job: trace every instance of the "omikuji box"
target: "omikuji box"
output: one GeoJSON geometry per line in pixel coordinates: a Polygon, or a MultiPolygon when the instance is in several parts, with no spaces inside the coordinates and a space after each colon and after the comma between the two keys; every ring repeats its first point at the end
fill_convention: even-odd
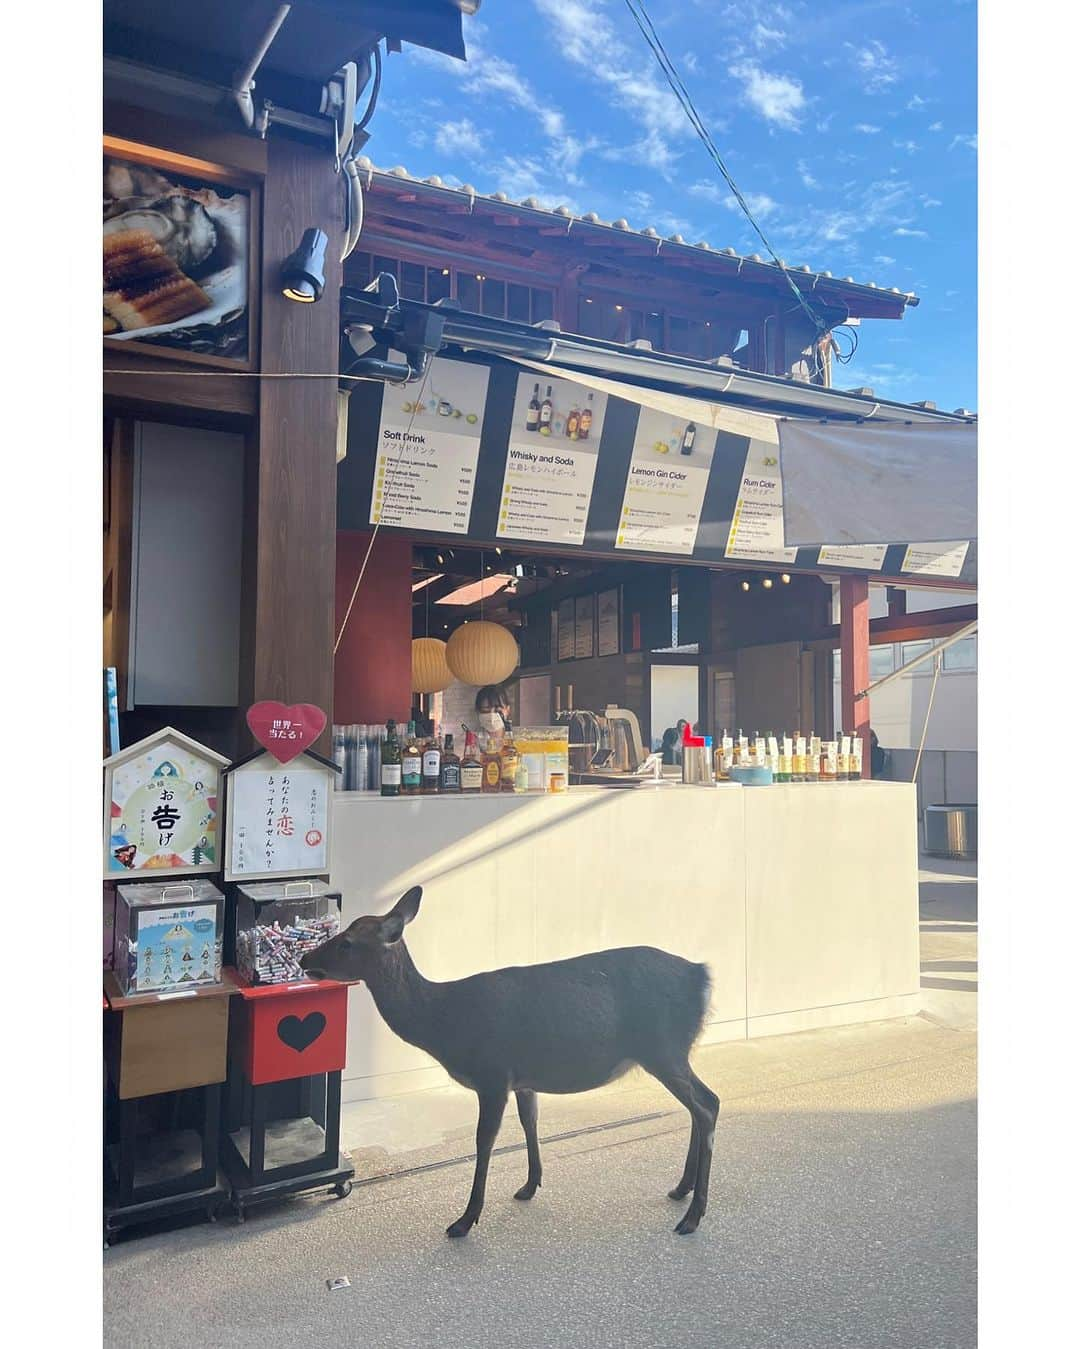
{"type": "Polygon", "coordinates": [[[117,886],[115,920],[114,974],[124,997],[150,992],[178,991],[221,982],[224,894],[209,881],[200,878],[187,883],[160,884],[138,883],[117,886]]]}
{"type": "Polygon", "coordinates": [[[243,978],[251,985],[278,984],[307,978],[300,964],[302,957],[336,935],[340,925],[341,894],[319,881],[279,881],[237,885],[236,942],[236,965],[243,978]]]}

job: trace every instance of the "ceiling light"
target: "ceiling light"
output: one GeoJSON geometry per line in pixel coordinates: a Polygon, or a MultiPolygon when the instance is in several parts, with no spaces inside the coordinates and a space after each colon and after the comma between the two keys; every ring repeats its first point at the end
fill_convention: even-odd
{"type": "Polygon", "coordinates": [[[741,583],[741,589],[745,592],[749,592],[751,588],[749,581],[743,580],[741,583]]]}
{"type": "Polygon", "coordinates": [[[314,303],[321,298],[325,283],[324,271],[326,250],[328,238],[325,232],[317,228],[309,228],[304,231],[300,244],[281,266],[280,279],[283,297],[302,303],[314,303]]]}
{"type": "Polygon", "coordinates": [[[763,588],[769,589],[773,587],[773,582],[771,577],[765,577],[762,582],[763,588]]]}
{"type": "Polygon", "coordinates": [[[784,573],[780,577],[782,584],[790,584],[791,578],[790,574],[784,573]]]}

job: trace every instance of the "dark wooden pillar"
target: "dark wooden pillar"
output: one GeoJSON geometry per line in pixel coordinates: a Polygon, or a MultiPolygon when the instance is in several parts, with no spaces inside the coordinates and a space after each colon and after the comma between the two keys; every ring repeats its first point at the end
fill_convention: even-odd
{"type": "MultiPolygon", "coordinates": [[[[268,698],[317,704],[332,717],[336,515],[336,379],[264,378],[260,382],[258,424],[251,448],[247,494],[252,540],[247,569],[245,656],[242,673],[242,703],[268,698]]],[[[270,135],[263,206],[260,364],[262,375],[336,374],[338,361],[340,258],[344,224],[343,190],[328,146],[313,146],[270,135]],[[311,226],[323,229],[327,235],[325,291],[320,301],[310,305],[287,300],[280,294],[279,267],[311,226]]],[[[329,754],[329,732],[314,747],[329,754]]]]}
{"type": "Polygon", "coordinates": [[[869,584],[866,575],[841,577],[840,585],[841,714],[842,724],[840,731],[859,735],[863,742],[863,777],[870,777],[870,710],[868,698],[856,696],[865,691],[869,683],[869,584]]]}

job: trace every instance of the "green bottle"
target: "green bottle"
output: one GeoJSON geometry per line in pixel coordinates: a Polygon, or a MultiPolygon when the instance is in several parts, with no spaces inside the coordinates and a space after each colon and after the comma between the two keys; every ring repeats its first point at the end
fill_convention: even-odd
{"type": "Polygon", "coordinates": [[[401,757],[401,794],[419,794],[422,784],[422,750],[417,738],[415,721],[409,722],[406,744],[401,757]]]}
{"type": "Polygon", "coordinates": [[[401,748],[397,733],[395,720],[389,719],[386,724],[387,734],[381,745],[381,772],[380,787],[381,795],[385,797],[396,797],[400,794],[402,777],[401,748]]]}

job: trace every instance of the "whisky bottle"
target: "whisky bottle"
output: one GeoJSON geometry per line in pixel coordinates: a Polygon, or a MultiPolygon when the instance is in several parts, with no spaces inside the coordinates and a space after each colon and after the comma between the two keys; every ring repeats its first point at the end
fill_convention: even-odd
{"type": "Polygon", "coordinates": [[[509,720],[505,720],[505,732],[500,750],[500,766],[501,790],[505,792],[513,792],[515,788],[517,772],[520,757],[513,740],[512,726],[509,720]]]}
{"type": "Polygon", "coordinates": [[[680,449],[681,455],[691,455],[696,435],[696,424],[691,422],[685,428],[680,449]]]}
{"type": "Polygon", "coordinates": [[[486,793],[495,793],[501,791],[501,777],[502,767],[498,741],[495,736],[489,734],[485,739],[482,747],[481,758],[483,770],[482,791],[486,793]]]}
{"type": "Polygon", "coordinates": [[[532,396],[527,409],[525,428],[527,432],[535,432],[539,429],[540,419],[539,384],[535,382],[532,396]]]}
{"type": "Polygon", "coordinates": [[[553,408],[551,396],[551,386],[547,386],[546,395],[540,406],[539,415],[539,426],[541,433],[546,433],[550,434],[550,425],[552,418],[553,408]]]}
{"type": "Polygon", "coordinates": [[[577,440],[579,436],[580,415],[579,411],[576,407],[571,409],[567,417],[566,426],[566,435],[569,440],[577,440]]]}
{"type": "Polygon", "coordinates": [[[381,768],[380,791],[383,797],[396,797],[400,793],[402,773],[401,750],[394,719],[389,719],[386,724],[387,735],[381,744],[381,768]]]}
{"type": "Polygon", "coordinates": [[[422,754],[422,768],[421,791],[428,794],[437,793],[440,789],[441,765],[442,753],[439,747],[437,735],[434,735],[424,747],[422,754]]]}
{"type": "Polygon", "coordinates": [[[461,762],[458,755],[454,751],[454,737],[449,733],[445,734],[444,748],[442,753],[439,777],[439,792],[458,792],[462,789],[461,770],[461,762]]]}
{"type": "Polygon", "coordinates": [[[464,726],[466,733],[466,739],[464,753],[461,763],[461,791],[466,792],[479,792],[483,785],[483,764],[478,750],[476,734],[464,726]]]}
{"type": "Polygon", "coordinates": [[[416,736],[415,721],[409,721],[408,733],[401,759],[401,794],[418,794],[421,788],[422,772],[422,752],[416,736]]]}
{"type": "Polygon", "coordinates": [[[587,400],[580,412],[578,427],[578,438],[582,440],[587,440],[591,429],[593,414],[593,409],[592,404],[593,394],[591,391],[587,396],[587,400]]]}

